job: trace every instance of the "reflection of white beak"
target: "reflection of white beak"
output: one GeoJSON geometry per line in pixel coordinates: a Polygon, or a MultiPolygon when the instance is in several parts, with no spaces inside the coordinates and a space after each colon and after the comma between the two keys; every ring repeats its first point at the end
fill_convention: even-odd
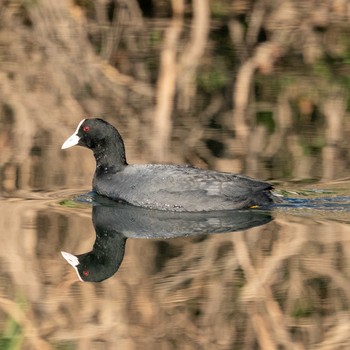
{"type": "Polygon", "coordinates": [[[77,257],[75,255],[65,252],[61,251],[62,256],[63,256],[68,263],[74,268],[77,274],[80,281],[84,282],[80,276],[79,272],[77,268],[78,264],[79,266],[79,261],[77,257]]]}
{"type": "Polygon", "coordinates": [[[61,149],[65,149],[73,146],[78,144],[80,137],[77,135],[79,131],[80,127],[85,120],[84,118],[78,125],[77,129],[76,130],[64,143],[61,148],[61,149]]]}

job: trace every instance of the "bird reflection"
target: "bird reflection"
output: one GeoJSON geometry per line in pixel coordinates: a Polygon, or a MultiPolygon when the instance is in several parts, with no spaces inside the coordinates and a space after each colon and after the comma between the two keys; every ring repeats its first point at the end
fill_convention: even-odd
{"type": "Polygon", "coordinates": [[[96,238],[92,251],[78,255],[62,252],[63,256],[76,271],[80,281],[99,282],[105,280],[116,273],[124,257],[126,238],[170,238],[209,234],[238,231],[265,224],[272,220],[271,214],[267,211],[250,209],[246,210],[241,210],[206,212],[168,212],[142,208],[112,201],[104,198],[96,197],[93,202],[92,219],[96,234],[96,238]]]}

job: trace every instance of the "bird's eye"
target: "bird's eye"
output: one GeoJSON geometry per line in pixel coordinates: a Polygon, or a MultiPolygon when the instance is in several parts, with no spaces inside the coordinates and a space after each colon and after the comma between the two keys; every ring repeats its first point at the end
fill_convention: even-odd
{"type": "Polygon", "coordinates": [[[84,270],[83,273],[83,275],[87,277],[89,275],[89,271],[88,270],[84,270]]]}
{"type": "Polygon", "coordinates": [[[90,127],[88,126],[84,126],[83,129],[84,132],[88,132],[90,129],[90,127]]]}

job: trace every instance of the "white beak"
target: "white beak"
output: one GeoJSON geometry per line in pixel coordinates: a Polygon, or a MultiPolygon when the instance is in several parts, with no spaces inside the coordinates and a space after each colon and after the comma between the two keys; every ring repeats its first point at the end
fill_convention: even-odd
{"type": "Polygon", "coordinates": [[[78,135],[74,134],[68,138],[63,144],[61,148],[61,149],[65,149],[73,146],[78,144],[78,143],[80,139],[80,137],[78,135]]]}
{"type": "Polygon", "coordinates": [[[84,282],[80,276],[77,267],[79,265],[79,261],[77,257],[75,255],[62,251],[61,252],[62,255],[68,263],[74,268],[77,274],[80,281],[84,282]]]}
{"type": "Polygon", "coordinates": [[[84,118],[78,125],[76,130],[64,143],[61,148],[61,149],[65,149],[73,146],[78,144],[80,137],[77,135],[79,131],[80,127],[85,120],[84,118]]]}

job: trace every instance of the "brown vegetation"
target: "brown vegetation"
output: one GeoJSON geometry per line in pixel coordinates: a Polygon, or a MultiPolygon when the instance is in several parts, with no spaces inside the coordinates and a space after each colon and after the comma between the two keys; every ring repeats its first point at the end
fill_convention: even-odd
{"type": "Polygon", "coordinates": [[[3,192],[8,193],[23,189],[50,189],[67,185],[78,186],[85,184],[92,164],[87,156],[83,161],[77,152],[63,153],[58,147],[83,116],[101,116],[115,123],[126,138],[130,161],[149,160],[185,162],[225,170],[237,171],[262,178],[315,178],[331,179],[345,174],[347,170],[349,125],[347,116],[348,94],[348,41],[349,6],[346,1],[325,1],[315,4],[302,1],[194,1],[174,0],[170,2],[104,1],[63,1],[43,0],[36,2],[2,2],[0,40],[1,51],[0,116],[1,180],[3,192]]]}

